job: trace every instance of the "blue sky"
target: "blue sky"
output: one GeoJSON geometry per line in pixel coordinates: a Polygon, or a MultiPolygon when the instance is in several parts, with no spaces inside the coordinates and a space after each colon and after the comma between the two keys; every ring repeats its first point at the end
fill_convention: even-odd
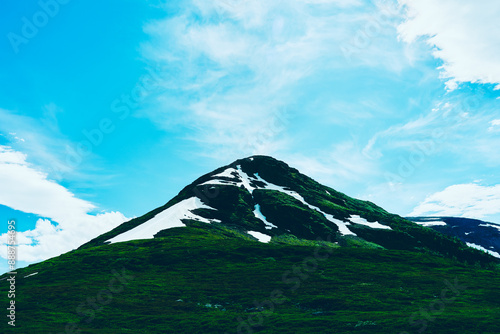
{"type": "Polygon", "coordinates": [[[321,182],[354,197],[368,199],[399,215],[448,215],[478,218],[500,223],[500,183],[498,177],[500,137],[500,74],[498,20],[500,5],[484,0],[469,5],[466,0],[408,0],[392,1],[334,0],[302,0],[132,1],[105,1],[49,0],[21,2],[9,0],[2,3],[0,22],[0,205],[0,233],[6,233],[9,218],[18,221],[19,267],[72,249],[128,219],[143,214],[167,202],[195,178],[233,160],[253,154],[267,154],[283,160],[321,182]]]}

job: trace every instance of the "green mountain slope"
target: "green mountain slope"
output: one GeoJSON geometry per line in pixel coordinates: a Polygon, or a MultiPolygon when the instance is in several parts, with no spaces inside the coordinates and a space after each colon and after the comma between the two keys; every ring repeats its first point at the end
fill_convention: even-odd
{"type": "MultiPolygon", "coordinates": [[[[0,326],[2,333],[310,333],[416,333],[425,328],[427,333],[500,333],[500,280],[497,269],[466,265],[447,259],[417,252],[339,247],[326,242],[313,242],[309,245],[265,244],[235,236],[223,229],[210,231],[203,228],[188,227],[171,229],[163,237],[81,249],[17,271],[16,328],[9,328],[4,320],[0,326]]],[[[2,293],[1,304],[7,305],[7,295],[2,293]]],[[[0,278],[4,292],[6,288],[5,275],[0,278]]]]}
{"type": "MultiPolygon", "coordinates": [[[[456,258],[462,261],[486,263],[491,261],[490,256],[470,248],[457,239],[418,225],[399,216],[389,213],[371,202],[354,199],[329,187],[322,185],[283,162],[267,156],[256,156],[236,161],[201,177],[186,187],[175,197],[163,206],[152,211],[143,216],[131,220],[89,242],[80,248],[86,248],[105,244],[114,238],[118,240],[133,240],[133,237],[124,237],[134,229],[140,230],[157,215],[168,210],[174,211],[177,206],[190,199],[197,198],[205,207],[190,211],[196,218],[184,218],[181,225],[190,225],[200,220],[209,220],[213,224],[203,224],[208,228],[212,225],[221,225],[240,233],[254,231],[279,239],[296,238],[314,240],[319,236],[332,235],[332,241],[344,246],[372,247],[377,245],[384,248],[402,250],[415,250],[456,258]],[[255,215],[256,204],[271,227],[255,215]],[[371,228],[376,221],[381,228],[371,228]],[[358,220],[351,217],[360,216],[358,220]]],[[[162,231],[159,227],[157,233],[162,231]]]]}

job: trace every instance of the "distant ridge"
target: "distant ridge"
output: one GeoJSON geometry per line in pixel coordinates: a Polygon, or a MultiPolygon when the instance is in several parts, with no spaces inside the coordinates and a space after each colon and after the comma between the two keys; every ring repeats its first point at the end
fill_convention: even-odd
{"type": "Polygon", "coordinates": [[[497,258],[500,258],[500,224],[482,221],[483,220],[455,217],[407,217],[407,219],[423,226],[429,227],[437,231],[450,236],[458,238],[469,246],[484,251],[497,258]]]}

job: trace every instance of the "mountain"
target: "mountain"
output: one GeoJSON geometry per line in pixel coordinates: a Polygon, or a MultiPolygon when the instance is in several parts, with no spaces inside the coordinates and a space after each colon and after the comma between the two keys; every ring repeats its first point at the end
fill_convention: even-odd
{"type": "Polygon", "coordinates": [[[492,223],[474,219],[454,217],[407,217],[407,219],[420,225],[431,228],[434,230],[450,236],[458,238],[469,246],[484,251],[497,258],[500,258],[500,224],[492,223]]]}
{"type": "Polygon", "coordinates": [[[254,156],[233,162],[199,178],[185,188],[175,197],[163,206],[128,222],[92,240],[80,248],[84,248],[119,242],[160,237],[171,234],[171,228],[188,227],[217,230],[264,242],[287,243],[291,239],[298,241],[329,237],[331,241],[343,246],[411,250],[416,250],[448,256],[454,256],[463,261],[479,262],[490,261],[489,256],[473,251],[459,241],[413,223],[397,215],[389,213],[371,202],[354,199],[326,186],[322,185],[283,162],[267,156],[254,156]]]}
{"type": "Polygon", "coordinates": [[[500,333],[500,265],[496,258],[466,245],[458,239],[390,213],[370,202],[357,200],[318,183],[285,163],[267,156],[255,156],[236,161],[199,178],[163,206],[127,222],[68,253],[0,276],[0,288],[9,293],[0,294],[0,304],[6,305],[9,323],[15,320],[15,329],[5,321],[0,322],[0,333],[219,333],[435,333],[500,333]]]}

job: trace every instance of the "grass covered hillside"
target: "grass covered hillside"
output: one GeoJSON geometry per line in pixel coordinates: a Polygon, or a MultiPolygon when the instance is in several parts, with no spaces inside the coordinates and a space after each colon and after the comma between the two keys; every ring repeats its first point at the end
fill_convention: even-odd
{"type": "MultiPolygon", "coordinates": [[[[291,237],[277,238],[267,244],[256,241],[223,226],[207,229],[195,225],[165,230],[156,238],[80,249],[26,268],[18,270],[16,292],[16,327],[12,328],[2,321],[0,329],[3,333],[303,333],[500,333],[500,279],[497,265],[469,265],[446,258],[414,251],[373,248],[342,247],[326,241],[314,241],[291,237]]],[[[4,292],[9,288],[4,274],[0,279],[4,292]]],[[[3,306],[9,302],[5,293],[1,295],[3,306]]]]}

